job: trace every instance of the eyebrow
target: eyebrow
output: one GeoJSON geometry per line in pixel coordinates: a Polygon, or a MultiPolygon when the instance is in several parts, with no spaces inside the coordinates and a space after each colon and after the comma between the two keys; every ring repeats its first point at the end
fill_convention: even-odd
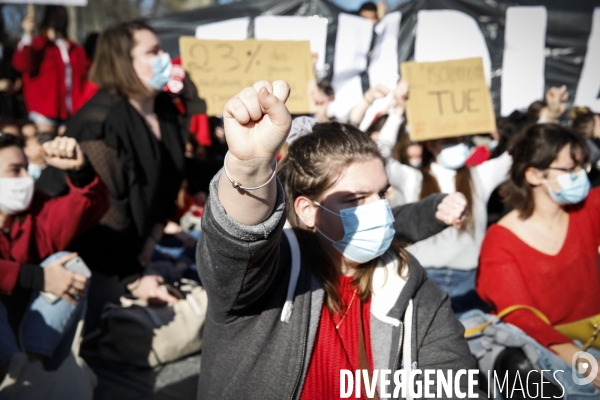
{"type": "MultiPolygon", "coordinates": [[[[367,195],[372,193],[373,192],[365,191],[355,191],[357,192],[352,192],[345,195],[344,197],[347,197],[361,195],[367,195]]],[[[387,183],[385,187],[380,191],[387,191],[391,186],[391,184],[387,183]]]]}

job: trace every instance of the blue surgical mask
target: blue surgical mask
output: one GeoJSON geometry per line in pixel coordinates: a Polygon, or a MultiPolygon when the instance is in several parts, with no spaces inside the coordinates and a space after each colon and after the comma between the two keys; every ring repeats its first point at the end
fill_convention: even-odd
{"type": "Polygon", "coordinates": [[[460,143],[458,144],[444,147],[440,153],[437,157],[437,162],[443,166],[449,169],[458,169],[464,166],[468,158],[470,152],[468,146],[464,143],[460,143]]]}
{"type": "Polygon", "coordinates": [[[340,252],[343,256],[353,261],[360,263],[365,263],[374,259],[382,255],[387,251],[391,244],[395,234],[393,226],[394,218],[387,200],[383,199],[372,203],[356,207],[348,208],[341,210],[339,214],[334,212],[315,202],[321,208],[341,218],[344,229],[344,237],[336,242],[328,237],[316,227],[315,228],[323,237],[332,242],[334,248],[340,252]]]}
{"type": "Polygon", "coordinates": [[[412,167],[417,169],[421,168],[422,164],[422,161],[416,161],[410,160],[409,162],[412,167]]]}
{"type": "Polygon", "coordinates": [[[27,169],[28,173],[36,182],[40,177],[42,172],[45,166],[38,165],[29,163],[27,169]]]}
{"type": "Polygon", "coordinates": [[[587,196],[591,185],[585,170],[581,169],[579,171],[575,172],[561,174],[556,179],[560,189],[558,193],[552,190],[548,184],[546,179],[543,179],[543,182],[546,187],[551,198],[560,205],[576,204],[584,200],[587,196]]]}
{"type": "Polygon", "coordinates": [[[164,53],[153,57],[150,60],[153,72],[152,77],[148,78],[145,78],[148,84],[152,87],[158,91],[161,91],[163,87],[167,84],[171,77],[171,71],[172,65],[170,56],[168,53],[164,53]]]}

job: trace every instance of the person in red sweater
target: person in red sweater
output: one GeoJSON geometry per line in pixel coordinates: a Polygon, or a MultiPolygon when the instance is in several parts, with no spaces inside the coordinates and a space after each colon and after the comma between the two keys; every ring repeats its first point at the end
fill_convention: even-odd
{"type": "MultiPolygon", "coordinates": [[[[571,339],[558,332],[552,325],[569,323],[600,314],[600,271],[598,267],[598,248],[600,244],[600,189],[589,190],[590,186],[584,166],[588,161],[588,152],[585,141],[567,129],[555,124],[543,124],[530,127],[517,137],[513,145],[513,164],[508,182],[500,189],[504,201],[516,208],[490,227],[484,239],[481,251],[477,290],[482,299],[492,305],[496,313],[514,305],[532,306],[547,316],[551,325],[547,324],[528,310],[518,310],[505,317],[504,321],[517,326],[543,346],[555,353],[569,365],[579,349],[571,339]]],[[[591,384],[600,388],[600,375],[591,384]]]]}
{"type": "Polygon", "coordinates": [[[86,85],[88,70],[91,64],[83,47],[69,40],[67,36],[68,14],[64,6],[47,6],[40,27],[40,36],[31,37],[36,24],[32,15],[27,15],[24,19],[22,25],[24,33],[13,56],[13,66],[23,76],[23,94],[29,116],[38,126],[38,132],[45,132],[58,129],[60,134],[66,122],[86,100],[84,96],[84,89],[86,85]]]}
{"type": "Polygon", "coordinates": [[[53,167],[69,171],[69,194],[51,199],[40,193],[34,193],[34,182],[27,172],[27,160],[23,151],[23,140],[0,132],[0,339],[0,379],[12,355],[19,350],[15,333],[20,330],[26,351],[47,358],[51,357],[53,349],[59,344],[61,337],[36,324],[35,331],[27,323],[33,319],[39,322],[39,318],[30,314],[42,313],[45,321],[60,320],[65,324],[74,312],[83,310],[81,299],[85,296],[87,278],[82,275],[67,270],[62,266],[77,254],[71,254],[40,266],[41,261],[65,249],[73,239],[97,223],[109,207],[108,191],[97,176],[74,139],[60,137],[44,144],[45,162],[53,167]],[[50,306],[43,307],[48,314],[39,308],[31,312],[26,311],[28,304],[38,299],[40,290],[62,298],[50,306]]]}

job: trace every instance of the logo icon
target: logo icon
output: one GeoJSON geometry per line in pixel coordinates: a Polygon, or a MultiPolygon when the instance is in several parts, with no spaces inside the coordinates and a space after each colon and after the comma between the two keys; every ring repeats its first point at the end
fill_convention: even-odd
{"type": "Polygon", "coordinates": [[[598,374],[599,368],[597,361],[593,356],[586,352],[578,352],[573,356],[572,363],[572,377],[574,382],[578,385],[586,385],[592,382],[598,374]]]}

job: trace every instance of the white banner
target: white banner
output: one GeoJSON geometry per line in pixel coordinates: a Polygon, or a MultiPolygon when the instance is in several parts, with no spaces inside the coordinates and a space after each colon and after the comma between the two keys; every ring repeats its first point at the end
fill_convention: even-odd
{"type": "Polygon", "coordinates": [[[593,15],[593,20],[591,33],[588,40],[588,44],[586,56],[583,67],[577,90],[574,104],[580,106],[587,106],[597,113],[600,112],[600,21],[600,8],[595,8],[593,15]]]}
{"type": "Polygon", "coordinates": [[[541,6],[534,7],[508,7],[506,14],[505,41],[503,58],[501,94],[501,115],[508,115],[515,110],[525,110],[533,101],[544,98],[545,74],[545,58],[544,54],[546,41],[547,12],[545,7],[541,6]]]}
{"type": "Polygon", "coordinates": [[[299,41],[310,40],[311,53],[317,53],[317,60],[315,66],[316,71],[323,71],[325,62],[326,45],[327,35],[327,19],[315,16],[308,17],[300,16],[260,16],[255,18],[254,37],[258,40],[288,40],[299,41]]]}
{"type": "Polygon", "coordinates": [[[196,28],[195,36],[197,39],[210,40],[245,40],[248,36],[248,28],[250,21],[250,17],[244,17],[240,18],[237,18],[201,25],[196,28]]]}

